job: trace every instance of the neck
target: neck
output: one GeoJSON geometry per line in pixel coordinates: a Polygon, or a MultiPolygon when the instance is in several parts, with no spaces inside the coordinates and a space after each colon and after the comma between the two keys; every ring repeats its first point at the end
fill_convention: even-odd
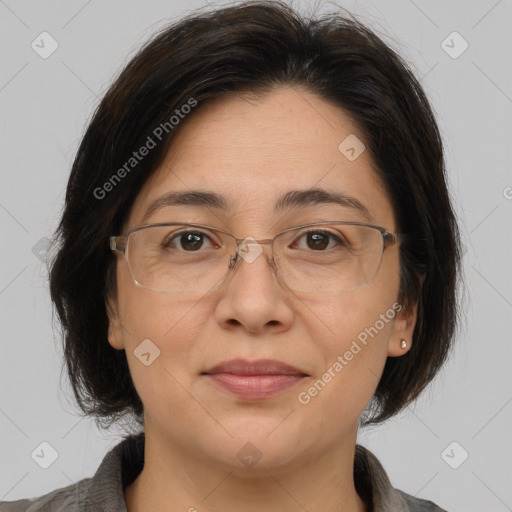
{"type": "Polygon", "coordinates": [[[143,470],[135,480],[124,492],[128,512],[163,511],[212,512],[216,511],[231,512],[242,510],[246,512],[294,512],[298,511],[347,512],[367,512],[366,505],[355,490],[353,471],[356,434],[339,445],[321,453],[305,454],[275,468],[259,463],[249,468],[233,467],[209,458],[192,447],[185,448],[177,441],[173,442],[148,429],[146,424],[145,447],[145,461],[143,470]]]}

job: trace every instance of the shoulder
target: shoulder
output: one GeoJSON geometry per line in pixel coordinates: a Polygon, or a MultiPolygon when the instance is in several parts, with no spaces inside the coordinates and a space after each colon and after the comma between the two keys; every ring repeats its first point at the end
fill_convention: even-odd
{"type": "Polygon", "coordinates": [[[402,512],[448,512],[431,501],[421,499],[406,493],[394,487],[391,482],[384,468],[376,456],[370,451],[362,445],[356,445],[354,465],[354,479],[356,487],[359,493],[370,507],[371,512],[387,512],[391,510],[399,510],[402,512]]]}
{"type": "Polygon", "coordinates": [[[124,493],[125,486],[131,482],[142,469],[144,461],[144,434],[139,434],[126,437],[106,454],[96,472],[92,478],[85,478],[65,487],[60,488],[35,498],[22,499],[15,501],[0,501],[0,512],[126,512],[124,493]]]}
{"type": "Polygon", "coordinates": [[[85,478],[73,484],[55,490],[40,496],[31,498],[27,498],[14,501],[0,501],[0,512],[65,512],[69,511],[80,512],[85,509],[79,505],[81,503],[86,504],[84,499],[90,486],[91,478],[85,478]]]}
{"type": "Polygon", "coordinates": [[[410,495],[396,488],[395,490],[407,504],[411,512],[447,512],[446,510],[441,508],[433,502],[428,500],[421,499],[410,495]]]}

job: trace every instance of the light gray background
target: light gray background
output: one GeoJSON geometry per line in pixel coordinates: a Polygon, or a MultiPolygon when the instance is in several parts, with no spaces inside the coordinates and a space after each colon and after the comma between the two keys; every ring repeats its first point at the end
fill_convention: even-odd
{"type": "MultiPolygon", "coordinates": [[[[380,427],[361,432],[359,442],[370,448],[381,460],[395,486],[417,496],[430,499],[451,512],[512,510],[512,447],[511,436],[512,402],[510,333],[512,329],[511,253],[512,177],[511,169],[512,95],[511,78],[512,4],[510,0],[448,1],[396,0],[340,3],[379,31],[406,58],[420,77],[436,111],[445,142],[450,184],[467,251],[464,258],[468,297],[466,309],[467,324],[459,336],[454,356],[433,384],[414,407],[380,427]],[[467,460],[455,470],[440,455],[454,440],[470,454],[467,460]],[[441,44],[455,30],[470,44],[464,54],[452,59],[441,44]]],[[[65,373],[61,374],[61,346],[57,330],[54,334],[44,262],[44,240],[56,228],[69,170],[86,122],[114,74],[156,29],[193,8],[204,5],[201,1],[80,1],[0,0],[0,40],[2,66],[0,71],[1,167],[0,211],[1,235],[0,302],[2,320],[0,388],[0,501],[42,494],[93,474],[106,451],[119,441],[119,431],[99,432],[92,422],[77,415],[65,373]],[[37,466],[30,454],[42,441],[51,443],[59,457],[47,470],[37,466]],[[43,30],[49,32],[60,46],[48,59],[42,59],[30,46],[43,30]]],[[[461,49],[461,39],[447,39],[453,53],[461,49]]],[[[460,448],[448,452],[452,463],[460,461],[460,448]]],[[[312,7],[314,2],[294,2],[295,7],[312,7]]],[[[325,3],[321,12],[336,7],[325,3]]]]}

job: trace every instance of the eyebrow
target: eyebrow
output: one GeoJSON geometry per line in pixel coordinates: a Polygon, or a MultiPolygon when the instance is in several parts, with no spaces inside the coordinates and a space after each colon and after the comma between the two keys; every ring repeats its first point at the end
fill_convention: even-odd
{"type": "MultiPolygon", "coordinates": [[[[369,221],[373,220],[367,208],[357,199],[346,194],[339,192],[328,191],[321,188],[314,188],[306,190],[292,190],[279,197],[273,210],[278,213],[284,210],[299,207],[303,207],[312,206],[320,204],[337,204],[343,207],[351,209],[357,212],[369,221]]],[[[182,192],[170,192],[163,195],[152,202],[148,207],[141,222],[143,223],[157,211],[168,206],[200,206],[222,210],[229,211],[232,207],[231,203],[223,196],[214,192],[195,190],[182,192]]]]}
{"type": "Polygon", "coordinates": [[[369,211],[359,200],[344,193],[331,191],[320,188],[313,188],[306,190],[296,190],[290,191],[279,198],[275,206],[275,211],[278,212],[288,208],[312,206],[320,204],[336,204],[356,211],[368,220],[373,221],[369,211]]]}

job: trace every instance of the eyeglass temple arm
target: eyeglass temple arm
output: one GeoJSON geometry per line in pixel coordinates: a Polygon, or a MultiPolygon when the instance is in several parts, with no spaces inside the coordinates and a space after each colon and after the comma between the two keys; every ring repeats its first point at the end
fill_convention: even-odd
{"type": "Polygon", "coordinates": [[[399,233],[395,233],[383,232],[384,243],[384,247],[387,247],[389,245],[397,245],[401,243],[408,238],[408,234],[399,233]]]}
{"type": "Polygon", "coordinates": [[[125,236],[119,235],[121,236],[111,236],[109,240],[110,248],[113,251],[118,251],[122,253],[124,253],[126,248],[127,241],[127,237],[125,236]]]}

